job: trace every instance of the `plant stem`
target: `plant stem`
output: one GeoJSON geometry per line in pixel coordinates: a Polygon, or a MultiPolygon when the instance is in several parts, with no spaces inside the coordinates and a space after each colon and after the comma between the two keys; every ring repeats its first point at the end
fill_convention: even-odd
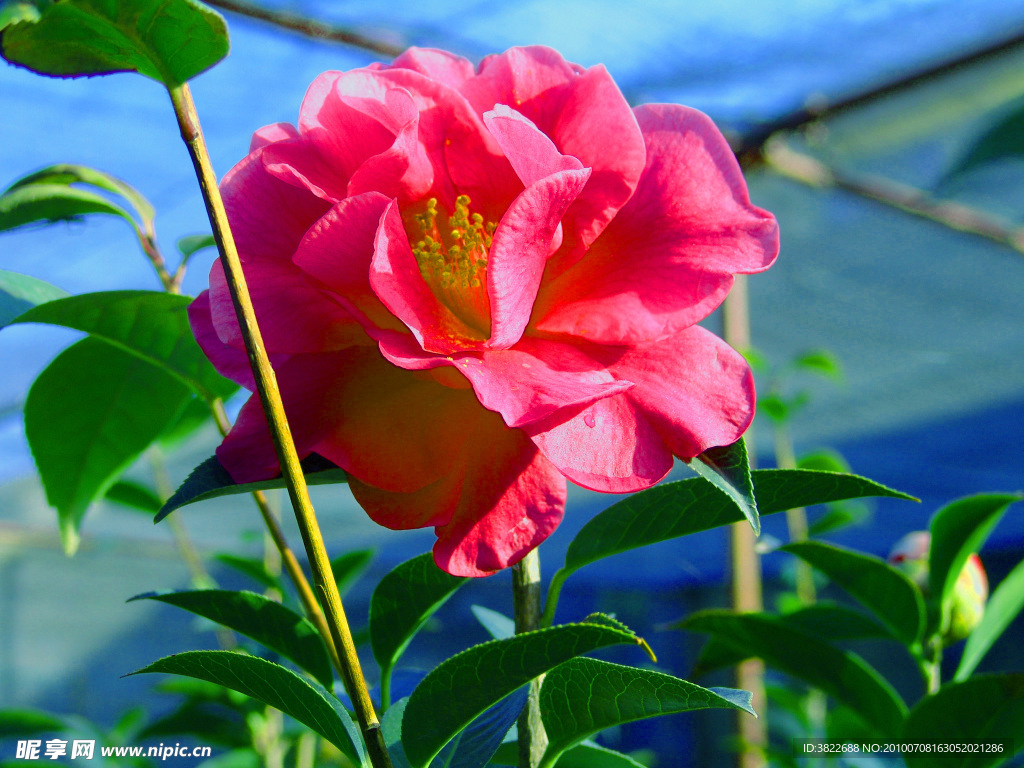
{"type": "Polygon", "coordinates": [[[391,763],[364,677],[343,607],[288,424],[276,378],[269,362],[239,259],[189,88],[184,84],[168,90],[181,132],[193,162],[204,198],[260,398],[312,570],[315,585],[325,611],[329,632],[342,660],[341,673],[345,688],[352,701],[371,763],[376,768],[391,768],[391,763]]]}
{"type": "MultiPolygon", "coordinates": [[[[535,548],[512,568],[512,579],[515,629],[517,634],[536,630],[540,627],[541,610],[540,560],[535,548]]],[[[531,680],[527,701],[518,722],[519,768],[538,768],[547,746],[547,738],[541,719],[539,701],[539,693],[543,676],[531,680]]]]}

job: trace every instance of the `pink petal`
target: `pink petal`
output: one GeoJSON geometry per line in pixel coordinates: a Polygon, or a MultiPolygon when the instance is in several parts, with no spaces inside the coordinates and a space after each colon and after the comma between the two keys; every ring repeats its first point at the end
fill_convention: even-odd
{"type": "Polygon", "coordinates": [[[442,50],[412,47],[408,49],[392,62],[392,67],[410,69],[420,73],[431,79],[456,89],[466,80],[475,75],[475,68],[469,60],[442,50]]]}
{"type": "Polygon", "coordinates": [[[495,231],[487,265],[487,283],[491,317],[491,335],[487,346],[497,349],[508,348],[519,340],[529,322],[534,303],[548,257],[557,246],[556,240],[562,215],[584,187],[590,175],[589,169],[559,171],[529,186],[512,204],[495,231]]]}
{"type": "Polygon", "coordinates": [[[637,385],[624,395],[652,424],[673,454],[687,460],[712,447],[730,445],[742,436],[753,420],[755,399],[753,378],[744,358],[715,335],[700,326],[694,326],[670,337],[631,349],[609,365],[612,375],[632,381],[637,385]]]}
{"type": "Polygon", "coordinates": [[[628,380],[616,381],[607,371],[604,365],[575,347],[558,342],[524,337],[514,349],[468,354],[456,358],[455,366],[472,384],[480,403],[487,408],[500,413],[508,427],[518,427],[539,422],[555,414],[569,410],[575,412],[594,401],[620,393],[632,386],[628,380]]]}
{"type": "Polygon", "coordinates": [[[353,494],[372,518],[386,527],[402,529],[434,524],[439,539],[434,548],[435,563],[451,574],[465,576],[485,576],[515,563],[543,541],[557,526],[563,516],[566,494],[565,481],[520,431],[506,428],[499,417],[478,407],[463,414],[461,426],[470,435],[462,448],[461,457],[447,477],[417,492],[405,494],[386,493],[356,480],[351,483],[353,494]]]}
{"type": "Polygon", "coordinates": [[[249,151],[250,154],[270,144],[291,139],[296,138],[299,134],[295,127],[287,123],[275,123],[256,130],[251,139],[249,151]]]}
{"type": "Polygon", "coordinates": [[[607,344],[642,344],[680,331],[706,317],[721,303],[733,283],[733,274],[761,271],[772,264],[778,251],[778,229],[772,215],[751,205],[739,167],[725,140],[706,116],[685,107],[663,105],[638,108],[636,112],[648,144],[647,166],[635,193],[580,262],[542,287],[534,314],[537,330],[570,335],[607,344]]]}
{"type": "Polygon", "coordinates": [[[374,291],[390,312],[405,324],[425,350],[445,354],[479,346],[485,337],[481,330],[471,328],[438,300],[422,277],[408,241],[407,235],[396,203],[392,202],[382,217],[375,244],[375,251],[370,270],[370,283],[374,291]]]}
{"type": "MultiPolygon", "coordinates": [[[[568,83],[583,70],[579,67],[566,62],[560,54],[553,49],[541,46],[531,46],[509,49],[503,53],[487,57],[481,62],[478,75],[464,82],[459,90],[463,93],[479,114],[492,109],[495,104],[507,104],[516,108],[568,83]]],[[[531,113],[530,118],[537,122],[531,113]]]]}
{"type": "Polygon", "coordinates": [[[524,186],[528,186],[552,174],[565,170],[580,170],[583,166],[579,160],[569,155],[562,155],[552,141],[530,121],[518,112],[502,104],[497,104],[492,111],[484,113],[484,121],[489,131],[496,139],[504,154],[509,160],[524,186]]]}
{"type": "Polygon", "coordinates": [[[538,448],[566,477],[582,487],[597,491],[619,493],[636,491],[654,485],[672,469],[673,456],[644,413],[633,404],[628,394],[621,394],[594,402],[573,417],[560,423],[557,416],[527,429],[538,448]]]}

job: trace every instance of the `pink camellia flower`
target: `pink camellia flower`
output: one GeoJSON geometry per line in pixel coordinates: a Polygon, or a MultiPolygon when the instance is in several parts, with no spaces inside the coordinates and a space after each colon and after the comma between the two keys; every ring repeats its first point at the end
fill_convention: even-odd
{"type": "MultiPolygon", "coordinates": [[[[390,65],[322,74],[308,90],[296,126],[278,123],[255,132],[249,154],[223,179],[222,190],[269,355],[275,367],[300,456],[316,452],[349,472],[353,494],[374,521],[393,529],[436,527],[435,561],[449,573],[481,577],[515,563],[548,536],[563,518],[567,480],[597,491],[628,492],[650,487],[670,472],[674,455],[686,459],[738,440],[753,418],[753,378],[742,357],[697,323],[721,304],[736,275],[769,268],[779,249],[775,218],[751,204],[741,172],[725,140],[705,115],[678,105],[645,105],[632,110],[605,69],[571,64],[550,48],[528,47],[489,57],[478,66],[444,51],[411,49],[390,65]]],[[[198,341],[220,371],[249,389],[255,389],[220,264],[189,312],[198,341]]],[[[251,397],[216,455],[238,483],[264,479],[280,472],[258,398],[251,397]]]]}

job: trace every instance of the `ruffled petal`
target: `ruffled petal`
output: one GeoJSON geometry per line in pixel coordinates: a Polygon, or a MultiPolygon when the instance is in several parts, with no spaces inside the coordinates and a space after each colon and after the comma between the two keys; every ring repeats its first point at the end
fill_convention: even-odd
{"type": "Polygon", "coordinates": [[[575,347],[554,341],[524,338],[515,348],[464,355],[456,358],[455,366],[472,384],[477,397],[483,406],[500,414],[509,427],[518,427],[535,423],[567,410],[574,412],[595,401],[624,391],[633,385],[628,381],[614,379],[607,371],[605,365],[575,347]]]}
{"type": "Polygon", "coordinates": [[[751,205],[738,164],[724,139],[707,116],[688,108],[669,104],[637,108],[636,113],[648,145],[647,167],[636,191],[581,262],[542,286],[534,313],[536,329],[550,333],[567,334],[605,344],[643,344],[678,332],[706,317],[720,304],[733,284],[733,274],[762,271],[772,264],[778,252],[778,228],[772,215],[751,205]]]}
{"type": "Polygon", "coordinates": [[[538,448],[568,479],[581,486],[596,491],[618,493],[631,492],[650,487],[666,476],[673,464],[672,454],[643,411],[637,407],[626,393],[593,402],[569,420],[560,421],[557,417],[527,428],[538,448]]]}
{"type": "Polygon", "coordinates": [[[487,265],[487,283],[491,320],[491,333],[488,346],[495,349],[509,348],[520,339],[529,322],[548,256],[557,248],[560,223],[563,214],[584,187],[590,175],[589,169],[561,171],[541,179],[526,189],[513,203],[495,230],[487,265]]]}
{"type": "Polygon", "coordinates": [[[401,68],[413,70],[433,80],[444,84],[457,90],[468,78],[475,76],[475,68],[469,60],[443,50],[411,47],[397,57],[391,64],[391,68],[401,68]]]}
{"type": "Polygon", "coordinates": [[[749,367],[743,357],[715,335],[700,326],[694,326],[668,338],[631,349],[609,365],[612,375],[633,381],[636,386],[623,395],[651,422],[673,454],[684,459],[689,459],[710,448],[732,444],[744,434],[753,419],[755,406],[754,382],[749,367]]]}
{"type": "Polygon", "coordinates": [[[370,516],[380,524],[397,529],[434,525],[438,540],[434,548],[434,560],[440,568],[459,576],[487,576],[518,561],[539,544],[557,527],[563,516],[566,496],[565,480],[520,431],[508,429],[497,415],[476,407],[475,411],[462,414],[462,428],[469,434],[459,462],[448,476],[416,492],[405,494],[388,493],[356,480],[351,483],[353,494],[370,516]]]}
{"type": "Polygon", "coordinates": [[[490,111],[483,114],[484,121],[491,134],[496,139],[504,154],[509,160],[524,186],[529,186],[545,177],[563,170],[579,170],[584,166],[577,158],[560,153],[554,143],[530,121],[518,112],[503,104],[498,104],[490,111]]]}
{"type": "Polygon", "coordinates": [[[287,123],[275,123],[256,130],[251,138],[249,154],[270,144],[291,139],[298,137],[299,133],[295,127],[287,123]]]}

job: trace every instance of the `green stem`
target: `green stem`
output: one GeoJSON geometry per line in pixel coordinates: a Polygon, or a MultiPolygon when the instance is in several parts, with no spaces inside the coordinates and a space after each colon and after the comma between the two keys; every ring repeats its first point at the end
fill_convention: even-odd
{"type": "Polygon", "coordinates": [[[269,362],[239,259],[189,88],[185,84],[168,89],[182,135],[194,165],[212,226],[230,292],[260,398],[312,570],[315,587],[321,599],[331,637],[342,661],[342,681],[352,701],[371,763],[376,768],[391,768],[391,763],[362,671],[356,650],[297,454],[275,376],[269,362]]]}
{"type": "Polygon", "coordinates": [[[550,627],[553,623],[561,590],[565,581],[572,572],[563,567],[555,573],[550,583],[544,606],[544,610],[539,622],[539,627],[542,628],[550,627]]]}
{"type": "MultiPolygon", "coordinates": [[[[541,625],[541,608],[540,565],[539,556],[535,548],[512,568],[512,577],[515,629],[517,634],[537,630],[541,625]]],[[[539,696],[542,676],[531,681],[527,701],[518,721],[519,768],[538,768],[547,747],[547,738],[541,719],[539,696]]]]}

